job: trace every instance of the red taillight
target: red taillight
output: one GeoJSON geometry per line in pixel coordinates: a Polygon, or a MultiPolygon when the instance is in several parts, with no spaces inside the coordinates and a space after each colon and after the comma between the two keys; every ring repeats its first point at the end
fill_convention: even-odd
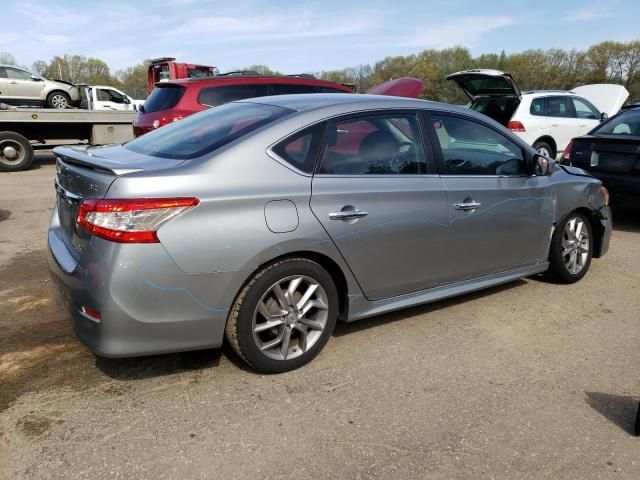
{"type": "Polygon", "coordinates": [[[571,151],[573,147],[574,143],[574,140],[572,139],[567,146],[563,152],[561,156],[561,160],[565,160],[570,161],[571,157],[571,151]]]}
{"type": "Polygon", "coordinates": [[[156,232],[160,226],[176,216],[198,205],[199,199],[190,197],[188,198],[158,198],[136,199],[86,199],[81,202],[76,218],[77,224],[95,236],[119,243],[155,243],[159,242],[156,232]]]}
{"type": "Polygon", "coordinates": [[[526,132],[525,126],[519,121],[515,121],[511,120],[513,121],[509,121],[507,128],[512,131],[517,132],[526,132]]]}
{"type": "Polygon", "coordinates": [[[168,124],[171,123],[178,121],[185,117],[181,116],[183,115],[168,115],[164,116],[164,115],[158,119],[154,120],[152,124],[153,128],[156,129],[168,124]]]}
{"type": "Polygon", "coordinates": [[[81,311],[84,315],[97,322],[100,322],[101,318],[101,313],[90,308],[85,306],[81,306],[81,311]]]}

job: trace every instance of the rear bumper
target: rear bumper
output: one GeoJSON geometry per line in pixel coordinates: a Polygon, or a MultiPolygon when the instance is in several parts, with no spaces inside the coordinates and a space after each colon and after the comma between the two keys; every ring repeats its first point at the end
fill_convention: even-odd
{"type": "Polygon", "coordinates": [[[180,271],[160,244],[117,244],[93,237],[78,261],[66,244],[62,232],[56,222],[57,210],[54,215],[48,235],[48,264],[56,293],[70,312],[76,336],[93,352],[104,357],[130,357],[218,347],[222,345],[227,314],[233,298],[229,293],[229,274],[212,274],[190,275],[180,271]],[[101,313],[99,322],[82,312],[82,307],[101,313]],[[220,298],[231,296],[225,305],[220,298]]]}

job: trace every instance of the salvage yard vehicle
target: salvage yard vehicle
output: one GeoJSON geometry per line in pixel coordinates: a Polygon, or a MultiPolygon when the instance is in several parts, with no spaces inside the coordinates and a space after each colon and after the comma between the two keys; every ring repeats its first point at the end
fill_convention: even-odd
{"type": "Polygon", "coordinates": [[[310,93],[353,93],[353,91],[337,83],[316,79],[310,76],[266,76],[251,72],[230,72],[211,78],[178,80],[157,84],[156,88],[148,97],[143,108],[134,120],[134,135],[138,136],[203,110],[237,100],[249,98],[273,95],[310,93]]]}
{"type": "Polygon", "coordinates": [[[91,110],[139,110],[140,106],[144,105],[144,100],[135,100],[125,93],[115,87],[103,85],[94,85],[78,84],[83,99],[80,105],[81,108],[85,108],[91,110]]]}
{"type": "Polygon", "coordinates": [[[63,142],[69,144],[74,144],[87,142],[94,145],[124,142],[133,138],[132,122],[135,115],[135,111],[90,111],[78,109],[68,109],[64,110],[10,107],[0,104],[0,172],[27,170],[32,165],[35,148],[51,148],[51,142],[63,142]]]}
{"type": "Polygon", "coordinates": [[[602,181],[614,197],[632,196],[637,197],[640,193],[640,106],[626,109],[601,124],[584,136],[574,138],[570,143],[562,155],[561,161],[583,169],[602,181]]]}
{"type": "Polygon", "coordinates": [[[214,77],[218,72],[217,67],[176,62],[174,57],[163,57],[151,60],[147,73],[147,87],[149,95],[153,90],[157,83],[171,80],[193,78],[214,77]]]}
{"type": "Polygon", "coordinates": [[[76,105],[80,100],[79,92],[76,86],[71,83],[60,80],[47,80],[42,77],[15,66],[7,65],[0,65],[0,102],[12,105],[20,105],[45,106],[50,108],[63,109],[76,105]]]}
{"type": "Polygon", "coordinates": [[[99,356],[124,357],[220,347],[225,336],[236,353],[252,367],[262,372],[284,372],[304,365],[319,353],[331,335],[337,319],[352,321],[497,285],[546,271],[560,282],[577,282],[587,273],[592,259],[607,253],[611,231],[611,214],[602,183],[580,169],[557,165],[498,123],[470,109],[420,100],[372,95],[305,94],[256,98],[230,103],[194,115],[119,146],[57,148],[57,199],[48,234],[49,266],[58,292],[70,310],[77,337],[99,356]]]}
{"type": "Polygon", "coordinates": [[[498,70],[482,69],[475,69],[450,74],[445,79],[455,81],[471,101],[470,108],[492,118],[511,130],[544,155],[554,158],[565,149],[572,138],[586,133],[608,117],[616,113],[629,95],[626,89],[620,85],[607,84],[587,85],[575,88],[571,91],[551,90],[534,90],[522,92],[510,74],[498,70]]]}

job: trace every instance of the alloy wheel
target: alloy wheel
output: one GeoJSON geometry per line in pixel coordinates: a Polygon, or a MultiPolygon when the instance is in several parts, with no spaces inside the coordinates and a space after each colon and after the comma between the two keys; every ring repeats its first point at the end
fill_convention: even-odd
{"type": "Polygon", "coordinates": [[[51,99],[51,103],[55,109],[62,109],[67,108],[68,104],[67,99],[64,95],[60,94],[54,94],[51,99]]]}
{"type": "Polygon", "coordinates": [[[583,219],[579,217],[572,217],[566,224],[563,234],[562,243],[562,258],[567,271],[573,275],[579,274],[584,268],[588,261],[590,248],[590,241],[588,229],[583,219]]]}
{"type": "Polygon", "coordinates": [[[303,275],[295,275],[280,280],[272,285],[260,299],[254,311],[252,327],[254,341],[261,352],[269,358],[276,360],[289,360],[297,357],[308,351],[320,338],[327,324],[328,316],[328,301],[327,294],[321,284],[310,277],[303,275]]]}

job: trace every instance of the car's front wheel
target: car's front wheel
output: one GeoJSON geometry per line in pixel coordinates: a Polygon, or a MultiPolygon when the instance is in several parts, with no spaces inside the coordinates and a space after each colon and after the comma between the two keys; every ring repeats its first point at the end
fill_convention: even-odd
{"type": "Polygon", "coordinates": [[[61,109],[65,109],[70,107],[71,101],[69,95],[63,92],[59,91],[55,91],[51,93],[47,96],[46,104],[50,108],[61,109]]]}
{"type": "Polygon", "coordinates": [[[267,373],[280,373],[298,368],[309,362],[322,350],[332,333],[336,322],[339,303],[337,289],[329,273],[316,262],[302,258],[290,258],[267,265],[253,276],[239,294],[231,310],[226,328],[226,337],[235,352],[247,363],[256,370],[267,373]]]}
{"type": "Polygon", "coordinates": [[[551,247],[549,258],[550,262],[550,271],[552,278],[565,283],[574,283],[581,279],[588,272],[593,253],[593,236],[590,221],[584,213],[574,212],[564,218],[557,227],[552,238],[551,247]]]}

